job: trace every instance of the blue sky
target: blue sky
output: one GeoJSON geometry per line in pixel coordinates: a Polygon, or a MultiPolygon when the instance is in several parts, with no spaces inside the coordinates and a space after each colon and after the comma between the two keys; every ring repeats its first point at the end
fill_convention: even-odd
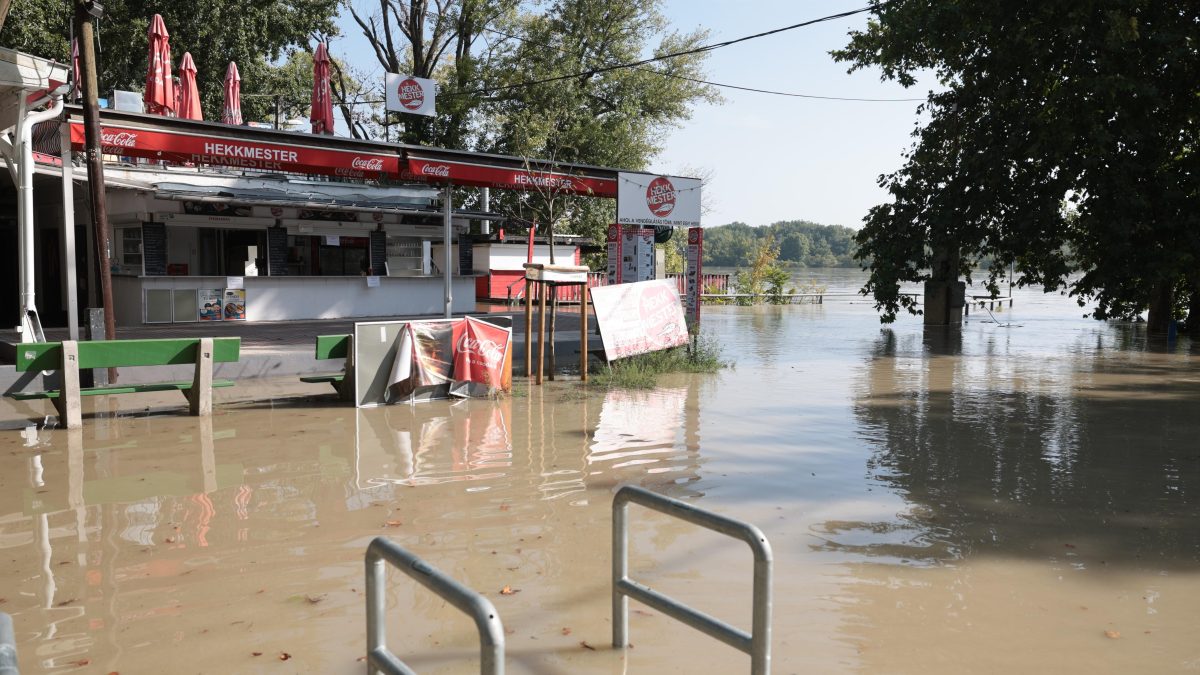
{"type": "MultiPolygon", "coordinates": [[[[688,166],[711,171],[711,181],[705,189],[710,211],[703,218],[707,226],[739,221],[755,225],[798,219],[858,228],[867,210],[887,197],[876,181],[879,175],[899,168],[917,119],[917,102],[855,102],[800,99],[723,89],[724,104],[699,104],[691,118],[666,136],[651,170],[676,174],[688,166]]],[[[923,98],[933,83],[929,80],[907,90],[893,83],[881,83],[877,69],[846,74],[846,65],[834,62],[828,52],[846,45],[848,31],[865,26],[866,13],[730,46],[711,53],[707,65],[707,80],[759,88],[820,95],[871,98],[923,98]]],[[[708,28],[714,43],[865,6],[864,0],[741,0],[664,0],[664,13],[677,31],[708,28]]],[[[357,28],[348,16],[342,23],[344,37],[334,45],[334,52],[342,56],[359,44],[357,28]]],[[[382,72],[365,50],[359,59],[350,54],[350,62],[383,79],[382,72]]]]}

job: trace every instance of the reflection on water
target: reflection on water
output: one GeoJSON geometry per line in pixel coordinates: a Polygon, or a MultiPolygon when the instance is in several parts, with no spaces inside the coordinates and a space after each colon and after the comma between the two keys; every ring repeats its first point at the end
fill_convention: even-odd
{"type": "MultiPolygon", "coordinates": [[[[5,402],[0,425],[0,610],[15,615],[23,672],[178,672],[183,658],[192,671],[360,673],[363,644],[362,553],[370,537],[385,534],[494,600],[509,630],[510,673],[733,672],[746,668],[745,657],[651,611],[633,612],[633,651],[608,652],[610,504],[617,485],[638,484],[761,525],[776,549],[774,665],[779,672],[1186,671],[1200,663],[1194,636],[1200,591],[1200,370],[1192,344],[1160,345],[1134,328],[1083,322],[1070,302],[1021,297],[994,322],[973,317],[961,331],[926,330],[913,320],[883,329],[863,304],[710,309],[703,320],[737,366],[716,376],[669,376],[652,392],[582,390],[573,382],[557,382],[504,399],[439,402],[355,410],[290,382],[228,389],[211,419],[182,417],[173,398],[121,397],[87,402],[85,429],[70,432],[39,424],[49,408],[5,402]]],[[[631,542],[634,577],[737,625],[749,626],[749,554],[735,543],[635,509],[631,542]]],[[[410,583],[393,581],[388,596],[395,645],[421,672],[470,673],[476,648],[470,624],[437,597],[410,583]]]]}

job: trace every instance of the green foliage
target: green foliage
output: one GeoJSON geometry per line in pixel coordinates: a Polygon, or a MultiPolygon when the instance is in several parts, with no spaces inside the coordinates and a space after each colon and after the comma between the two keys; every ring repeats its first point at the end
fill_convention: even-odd
{"type": "Polygon", "coordinates": [[[722,359],[720,346],[706,335],[698,336],[692,346],[675,348],[642,354],[601,365],[594,365],[589,375],[589,385],[605,388],[650,389],[656,387],[659,375],[670,373],[714,373],[731,365],[722,359]]]}
{"type": "Polygon", "coordinates": [[[938,251],[956,274],[967,276],[985,256],[994,258],[984,286],[993,291],[1010,264],[1015,266],[1018,285],[1038,285],[1049,291],[1066,288],[1081,301],[1096,300],[1095,318],[1129,318],[1150,307],[1152,325],[1174,307],[1173,295],[1195,287],[1200,270],[1200,210],[1196,209],[1200,102],[1195,86],[1200,76],[1200,5],[1192,0],[1073,0],[1062,2],[965,0],[954,3],[897,0],[875,4],[876,17],[834,56],[856,68],[880,67],[884,78],[912,86],[917,72],[931,69],[944,87],[921,107],[929,122],[914,133],[916,140],[901,170],[879,178],[890,200],[871,209],[857,238],[857,257],[872,274],[863,292],[872,293],[887,322],[902,308],[915,312],[912,300],[899,294],[900,283],[928,280],[938,251]]]}
{"type": "Polygon", "coordinates": [[[854,267],[854,231],[844,226],[818,224],[805,221],[780,221],[764,227],[753,227],[739,222],[705,229],[705,264],[723,267],[744,267],[750,265],[761,242],[771,242],[778,247],[778,261],[785,265],[799,267],[854,267]]]}
{"type": "Polygon", "coordinates": [[[795,289],[785,290],[786,286],[790,281],[790,274],[776,265],[779,255],[779,247],[771,240],[763,240],[757,246],[752,256],[749,267],[737,272],[734,283],[734,293],[750,297],[737,297],[738,304],[747,305],[756,304],[760,298],[771,304],[787,304],[788,298],[782,297],[788,293],[793,293],[795,289]]]}
{"type": "MultiPolygon", "coordinates": [[[[243,115],[246,120],[267,120],[273,118],[273,101],[252,94],[275,94],[272,64],[296,49],[307,48],[311,36],[334,33],[338,0],[261,0],[236,4],[220,0],[193,0],[185,3],[141,0],[105,0],[105,17],[98,24],[97,58],[100,94],[105,96],[114,89],[142,91],[146,79],[148,47],[147,28],[155,12],[162,15],[168,30],[175,68],[184,53],[190,51],[197,66],[197,76],[205,119],[219,120],[223,102],[223,80],[229,61],[236,61],[242,78],[243,115]]],[[[0,45],[69,63],[72,5],[64,0],[16,0],[0,38],[0,45]]],[[[311,70],[306,91],[311,92],[311,70]]],[[[309,101],[307,92],[301,100],[309,101]]]]}

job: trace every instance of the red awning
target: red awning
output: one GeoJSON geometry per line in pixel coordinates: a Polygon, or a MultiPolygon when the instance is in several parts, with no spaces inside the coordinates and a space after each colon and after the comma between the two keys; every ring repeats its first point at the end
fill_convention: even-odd
{"type": "Polygon", "coordinates": [[[460,161],[448,161],[444,159],[415,157],[410,154],[407,160],[407,171],[401,173],[401,179],[434,183],[443,183],[511,190],[545,190],[599,197],[617,197],[617,184],[615,180],[601,177],[546,171],[533,171],[521,168],[511,168],[460,161]]]}
{"type": "MultiPolygon", "coordinates": [[[[117,124],[106,122],[101,127],[102,151],[107,154],[137,157],[181,163],[189,162],[283,172],[291,172],[357,178],[395,177],[401,174],[398,155],[310,146],[294,142],[286,144],[242,140],[228,136],[209,136],[164,129],[150,129],[142,126],[117,124]]],[[[71,138],[73,149],[83,149],[85,136],[82,121],[71,120],[71,138]]]]}

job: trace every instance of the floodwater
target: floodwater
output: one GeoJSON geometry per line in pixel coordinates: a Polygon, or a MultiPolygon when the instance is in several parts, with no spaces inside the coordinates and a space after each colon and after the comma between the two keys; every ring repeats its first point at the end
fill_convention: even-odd
{"type": "MultiPolygon", "coordinates": [[[[339,404],[317,387],[279,380],[218,391],[217,413],[207,421],[181,415],[182,397],[127,396],[85,401],[85,428],[77,433],[54,428],[51,406],[3,403],[0,412],[0,609],[15,616],[22,673],[362,673],[365,638],[362,555],[371,538],[386,535],[490,599],[505,622],[510,673],[728,673],[748,670],[747,656],[632,601],[629,651],[610,646],[610,507],[616,487],[633,483],[761,526],[775,553],[773,671],[777,673],[1193,672],[1200,666],[1200,349],[1184,340],[1174,345],[1147,339],[1139,328],[1086,321],[1071,300],[1018,292],[1016,305],[992,316],[976,311],[961,331],[925,330],[911,317],[883,330],[867,303],[706,309],[703,325],[737,367],[712,376],[669,376],[650,392],[584,390],[569,380],[524,389],[512,398],[358,410],[339,404]]],[[[748,630],[752,556],[739,542],[631,507],[631,576],[748,630]]],[[[434,595],[395,572],[389,576],[388,634],[391,647],[421,673],[476,673],[477,644],[472,623],[434,595]]]]}

